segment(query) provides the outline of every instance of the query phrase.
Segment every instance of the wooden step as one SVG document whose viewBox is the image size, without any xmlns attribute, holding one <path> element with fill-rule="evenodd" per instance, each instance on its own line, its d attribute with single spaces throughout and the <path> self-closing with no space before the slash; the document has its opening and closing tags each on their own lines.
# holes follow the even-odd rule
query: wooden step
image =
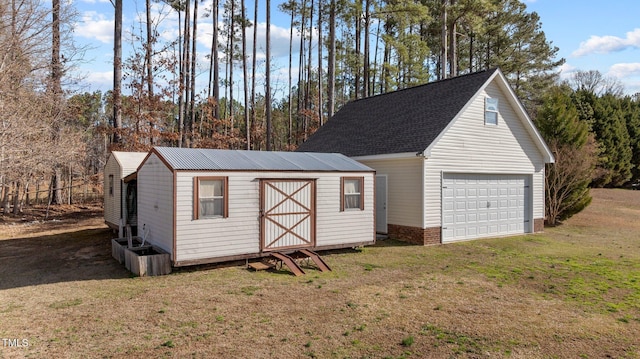
<svg viewBox="0 0 640 359">
<path fill-rule="evenodd" d="M 249 267 L 255 270 L 255 271 L 264 270 L 270 269 L 274 267 L 274 265 L 268 263 L 260 262 L 249 262 L 248 264 L 248 268 Z"/>
<path fill-rule="evenodd" d="M 297 264 L 291 257 L 285 254 L 277 252 L 272 252 L 271 255 L 272 256 L 286 265 L 290 270 L 293 274 L 297 276 L 304 275 L 305 273 Z"/>
<path fill-rule="evenodd" d="M 310 250 L 304 249 L 300 249 L 299 252 L 314 261 L 315 265 L 316 264 L 320 271 L 324 272 L 327 271 L 331 271 L 330 267 L 329 267 L 323 259 L 316 253 Z"/>
</svg>

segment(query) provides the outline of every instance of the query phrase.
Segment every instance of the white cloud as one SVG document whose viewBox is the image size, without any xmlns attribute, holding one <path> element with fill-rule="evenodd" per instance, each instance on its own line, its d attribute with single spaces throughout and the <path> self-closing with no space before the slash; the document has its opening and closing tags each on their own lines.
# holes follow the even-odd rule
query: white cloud
<svg viewBox="0 0 640 359">
<path fill-rule="evenodd" d="M 571 56 L 579 57 L 591 54 L 603 54 L 620 51 L 629 48 L 640 48 L 640 27 L 632 31 L 627 33 L 625 38 L 607 35 L 608 36 L 599 36 L 593 35 L 588 40 L 581 43 L 578 49 L 573 52 Z"/>
<path fill-rule="evenodd" d="M 620 79 L 624 79 L 628 77 L 640 76 L 640 63 L 621 63 L 612 65 L 607 75 L 616 77 Z"/>
<path fill-rule="evenodd" d="M 112 43 L 113 39 L 114 19 L 106 19 L 103 15 L 93 11 L 88 11 L 83 13 L 81 21 L 76 24 L 76 35 L 91 39 L 96 39 L 103 43 Z"/>
<path fill-rule="evenodd" d="M 83 84 L 87 85 L 92 90 L 100 90 L 105 92 L 111 89 L 113 84 L 113 71 L 97 72 L 98 71 L 89 70 L 87 73 L 85 69 L 81 71 L 84 72 L 82 82 Z"/>
</svg>

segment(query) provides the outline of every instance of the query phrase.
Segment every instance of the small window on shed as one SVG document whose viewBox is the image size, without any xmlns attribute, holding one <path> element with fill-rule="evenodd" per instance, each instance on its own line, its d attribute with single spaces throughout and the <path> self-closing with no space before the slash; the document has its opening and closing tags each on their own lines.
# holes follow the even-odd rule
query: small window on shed
<svg viewBox="0 0 640 359">
<path fill-rule="evenodd" d="M 498 98 L 485 98 L 485 125 L 497 125 L 498 121 Z"/>
<path fill-rule="evenodd" d="M 364 177 L 342 177 L 341 206 L 341 211 L 356 209 L 363 210 L 364 208 L 364 200 L 363 191 Z"/>
<path fill-rule="evenodd" d="M 109 195 L 112 196 L 114 195 L 114 177 L 113 175 L 109 175 L 108 181 Z"/>
<path fill-rule="evenodd" d="M 209 218 L 219 218 L 228 217 L 228 194 L 227 177 L 196 177 L 194 183 L 195 192 L 194 201 L 194 219 Z"/>
</svg>

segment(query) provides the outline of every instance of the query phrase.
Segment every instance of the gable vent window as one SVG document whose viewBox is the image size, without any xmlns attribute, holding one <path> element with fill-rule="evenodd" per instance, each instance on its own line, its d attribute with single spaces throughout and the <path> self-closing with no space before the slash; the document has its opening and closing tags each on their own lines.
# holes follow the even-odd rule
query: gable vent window
<svg viewBox="0 0 640 359">
<path fill-rule="evenodd" d="M 485 125 L 497 125 L 498 121 L 498 98 L 485 98 Z"/>
</svg>

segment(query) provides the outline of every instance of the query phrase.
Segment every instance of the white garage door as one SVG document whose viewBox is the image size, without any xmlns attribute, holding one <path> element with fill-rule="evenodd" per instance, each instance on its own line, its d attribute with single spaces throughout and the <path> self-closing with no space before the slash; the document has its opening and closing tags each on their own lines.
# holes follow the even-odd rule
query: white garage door
<svg viewBox="0 0 640 359">
<path fill-rule="evenodd" d="M 460 174 L 444 173 L 442 183 L 442 242 L 448 242 L 485 237 L 517 234 L 530 232 L 529 210 L 530 176 L 526 175 L 467 174 Z"/>
</svg>

